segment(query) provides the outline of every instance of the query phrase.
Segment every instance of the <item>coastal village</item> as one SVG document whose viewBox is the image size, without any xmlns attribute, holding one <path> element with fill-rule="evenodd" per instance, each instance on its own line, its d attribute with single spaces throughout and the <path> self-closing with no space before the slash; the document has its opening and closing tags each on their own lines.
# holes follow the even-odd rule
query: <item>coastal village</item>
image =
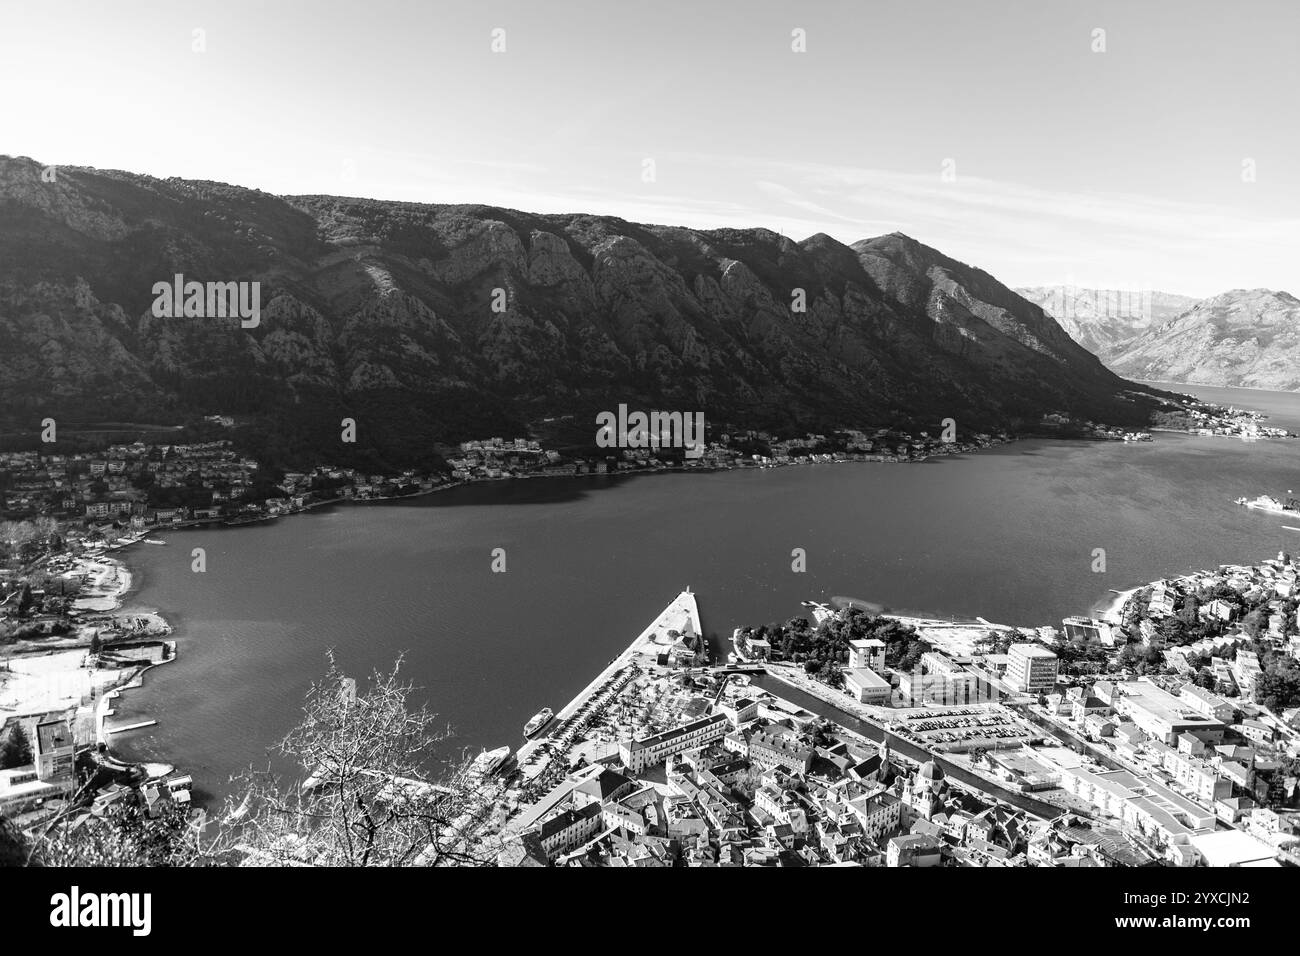
<svg viewBox="0 0 1300 956">
<path fill-rule="evenodd" d="M 651 470 L 729 469 L 851 462 L 904 462 L 965 453 L 1011 441 L 1015 436 L 1003 431 L 957 435 L 956 423 L 949 419 L 931 432 L 881 428 L 868 432 L 853 429 L 783 438 L 769 431 L 713 425 L 714 438 L 691 450 L 663 446 L 650 434 L 601 456 L 582 449 L 544 447 L 539 440 L 525 437 L 474 439 L 441 449 L 445 466 L 438 470 L 378 474 L 323 463 L 305 471 L 267 472 L 229 438 L 171 443 L 138 441 L 71 453 L 40 450 L 0 451 L 0 517 L 13 522 L 44 516 L 55 519 L 70 546 L 80 540 L 112 546 L 140 540 L 148 531 L 210 523 L 232 524 L 268 520 L 326 504 L 389 499 L 433 492 L 468 482 L 517 478 L 604 475 Z M 1261 413 L 1189 400 L 1167 405 L 1176 422 L 1156 429 L 1206 436 L 1230 436 L 1252 439 L 1295 437 L 1286 429 L 1265 425 Z M 1097 440 L 1150 441 L 1153 436 L 1048 413 L 1039 424 L 1045 434 L 1067 430 Z M 223 430 L 237 427 L 230 416 L 209 415 L 203 425 Z"/>
<path fill-rule="evenodd" d="M 875 616 L 851 606 L 807 605 L 813 620 L 737 631 L 723 656 L 711 653 L 689 588 L 565 708 L 539 713 L 520 748 L 485 752 L 478 764 L 495 809 L 503 863 L 529 865 L 1178 865 L 1296 865 L 1300 820 L 1300 684 L 1294 680 L 1300 651 L 1300 568 L 1285 554 L 1254 567 L 1230 567 L 1163 581 L 1126 593 L 1103 619 L 1072 618 L 1041 628 Z M 571 458 L 527 438 L 470 440 L 447 452 L 447 472 L 377 475 L 328 466 L 270 476 L 228 440 L 170 444 L 131 443 L 71 454 L 0 452 L 4 515 L 0 578 L 0 814 L 30 831 L 69 816 L 86 820 L 125 800 L 153 815 L 191 804 L 192 777 L 168 764 L 126 764 L 112 755 L 112 737 L 153 722 L 115 718 L 118 696 L 177 655 L 169 624 L 155 613 L 120 613 L 131 575 L 114 553 L 128 546 L 164 546 L 168 529 L 269 520 L 326 504 L 406 497 L 473 481 L 679 468 L 733 468 L 858 461 L 916 460 L 998 444 L 1012 436 L 981 433 L 961 442 L 881 430 L 781 439 L 760 430 L 722 434 L 688 459 L 678 449 L 626 448 L 603 459 Z M 1246 412 L 1206 411 L 1185 430 L 1245 437 L 1285 437 Z M 1092 437 L 1133 441 L 1152 436 L 1098 428 Z"/>
<path fill-rule="evenodd" d="M 671 469 L 725 469 L 855 461 L 907 461 L 966 452 L 1011 440 L 1009 434 L 979 434 L 962 441 L 881 429 L 870 435 L 857 431 L 781 439 L 761 429 L 722 434 L 689 458 L 681 448 L 627 447 L 601 458 L 544 448 L 536 439 L 497 437 L 466 441 L 445 451 L 446 470 L 423 472 L 411 469 L 394 474 L 372 474 L 353 468 L 320 465 L 308 471 L 264 474 L 257 461 L 236 451 L 230 439 L 179 444 L 147 443 L 113 444 L 98 452 L 48 453 L 36 450 L 0 452 L 0 511 L 9 521 L 48 516 L 58 520 L 73 537 L 112 544 L 139 532 L 212 523 L 234 524 L 272 519 L 322 505 L 351 501 L 387 500 L 440 490 L 467 482 L 538 477 L 569 477 Z"/>
</svg>

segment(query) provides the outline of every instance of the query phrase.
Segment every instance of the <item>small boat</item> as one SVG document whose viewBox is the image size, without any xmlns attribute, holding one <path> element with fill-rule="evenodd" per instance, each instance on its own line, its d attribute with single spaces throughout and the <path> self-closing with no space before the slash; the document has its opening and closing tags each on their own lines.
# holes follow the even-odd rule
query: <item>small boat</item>
<svg viewBox="0 0 1300 956">
<path fill-rule="evenodd" d="M 143 540 L 145 544 L 162 546 L 166 544 L 166 542 L 158 539 L 147 538 Z"/>
<path fill-rule="evenodd" d="M 554 713 L 552 709 L 548 707 L 545 708 L 528 721 L 524 728 L 524 736 L 531 738 L 546 726 L 552 720 Z"/>
<path fill-rule="evenodd" d="M 483 776 L 487 776 L 493 773 L 501 767 L 509 756 L 511 751 L 510 746 L 503 746 L 491 751 L 484 750 L 471 764 L 471 772 Z"/>
<path fill-rule="evenodd" d="M 1236 499 L 1235 503 L 1253 510 L 1259 510 L 1271 513 L 1292 515 L 1300 513 L 1300 503 L 1294 498 L 1288 498 L 1285 503 L 1268 495 L 1262 495 L 1252 500 L 1248 500 L 1243 497 Z"/>
</svg>

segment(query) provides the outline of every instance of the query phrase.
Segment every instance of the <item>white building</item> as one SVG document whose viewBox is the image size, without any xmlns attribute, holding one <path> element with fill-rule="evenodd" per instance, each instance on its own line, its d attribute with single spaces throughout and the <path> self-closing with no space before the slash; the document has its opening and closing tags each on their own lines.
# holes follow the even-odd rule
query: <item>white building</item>
<svg viewBox="0 0 1300 956">
<path fill-rule="evenodd" d="M 1204 717 L 1226 723 L 1231 722 L 1235 715 L 1235 707 L 1225 699 L 1195 684 L 1187 683 L 1179 691 L 1179 697 Z"/>
<path fill-rule="evenodd" d="M 638 739 L 620 741 L 619 750 L 621 761 L 634 773 L 663 762 L 671 755 L 695 747 L 699 747 L 724 737 L 732 724 L 726 713 L 718 713 L 661 733 Z"/>
<path fill-rule="evenodd" d="M 1171 746 L 1175 745 L 1179 734 L 1189 733 L 1209 744 L 1222 742 L 1225 728 L 1221 721 L 1205 717 L 1187 701 L 1171 694 L 1150 681 L 1136 680 L 1116 684 L 1113 704 L 1117 712 L 1130 718 L 1145 734 Z"/>
<path fill-rule="evenodd" d="M 887 707 L 890 701 L 892 687 L 890 683 L 871 669 L 866 667 L 847 669 L 844 674 L 844 684 L 846 691 L 861 703 Z"/>
<path fill-rule="evenodd" d="M 849 667 L 853 669 L 868 668 L 878 673 L 883 673 L 885 666 L 885 656 L 886 644 L 881 640 L 872 638 L 850 641 Z"/>
<path fill-rule="evenodd" d="M 1023 693 L 1043 693 L 1051 690 L 1055 685 L 1057 677 L 1058 659 L 1055 653 L 1038 644 L 1013 644 L 1008 651 L 1007 681 Z"/>
<path fill-rule="evenodd" d="M 1193 837 L 1191 843 L 1207 867 L 1280 866 L 1276 859 L 1276 850 L 1268 844 L 1240 830 L 1225 830 Z"/>
</svg>

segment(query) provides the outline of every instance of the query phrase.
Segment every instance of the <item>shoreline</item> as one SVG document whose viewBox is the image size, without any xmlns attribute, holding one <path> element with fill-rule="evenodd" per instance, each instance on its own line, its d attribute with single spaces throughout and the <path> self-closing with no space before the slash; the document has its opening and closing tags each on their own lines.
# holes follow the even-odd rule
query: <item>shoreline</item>
<svg viewBox="0 0 1300 956">
<path fill-rule="evenodd" d="M 1234 389 L 1262 392 L 1281 395 L 1294 396 L 1300 395 L 1300 391 L 1293 391 L 1281 389 L 1272 389 L 1253 386 L 1203 383 L 1174 382 L 1151 380 L 1140 381 L 1134 379 L 1140 384 L 1160 386 L 1171 385 L 1184 388 L 1199 388 Z"/>
<path fill-rule="evenodd" d="M 138 575 L 121 559 L 96 551 L 75 556 L 54 556 L 52 572 L 64 577 L 82 574 L 95 576 L 88 595 L 74 601 L 76 637 L 57 646 L 43 647 L 39 642 L 0 657 L 27 686 L 4 709 L 4 719 L 21 719 L 53 713 L 71 714 L 71 722 L 79 727 L 89 723 L 92 749 L 103 743 L 108 746 L 104 755 L 117 767 L 146 766 L 143 762 L 126 761 L 112 751 L 111 742 L 114 733 L 157 723 L 152 720 L 117 729 L 106 726 L 109 702 L 120 699 L 125 691 L 143 688 L 145 675 L 155 667 L 176 660 L 177 646 L 171 623 L 156 610 L 139 608 L 136 621 L 147 621 L 148 630 L 135 639 L 124 633 L 120 639 L 104 646 L 105 652 L 142 643 L 162 645 L 167 651 L 161 660 L 142 659 L 114 667 L 85 667 L 91 640 L 100 635 L 102 617 L 115 621 L 138 583 Z M 113 546 L 115 552 L 139 541 Z M 0 687 L 11 687 L 12 678 Z M 22 662 L 16 672 L 12 665 Z"/>
<path fill-rule="evenodd" d="M 132 571 L 123 562 L 105 555 L 84 555 L 73 559 L 73 568 L 61 575 L 65 577 L 71 574 L 94 574 L 95 584 L 89 585 L 90 595 L 76 598 L 73 605 L 76 610 L 84 612 L 110 613 L 120 608 L 124 602 L 125 596 L 131 589 L 134 583 Z"/>
<path fill-rule="evenodd" d="M 683 474 L 693 472 L 708 473 L 759 470 L 807 465 L 852 463 L 861 464 L 894 464 L 929 460 L 935 457 L 962 457 L 966 454 L 1032 440 L 1026 436 L 948 455 L 927 456 L 923 458 L 899 460 L 862 460 L 848 459 L 825 461 L 771 462 L 746 466 L 716 467 L 689 467 L 632 469 L 602 474 L 591 473 L 567 475 L 540 474 L 521 476 L 531 478 L 621 478 L 663 473 Z M 404 495 L 380 496 L 361 498 L 340 497 L 313 503 L 294 511 L 249 523 L 266 524 L 276 519 L 340 504 L 369 504 L 377 502 L 392 502 L 410 498 L 425 498 L 433 494 L 465 486 L 499 484 L 513 480 L 509 478 L 483 478 L 450 482 Z M 109 611 L 119 610 L 126 604 L 129 593 L 138 586 L 138 575 L 130 569 L 128 553 L 131 545 L 143 543 L 144 537 L 165 535 L 167 526 L 158 526 L 147 530 L 132 540 L 112 546 L 113 552 L 122 551 L 121 557 L 95 556 L 101 562 L 115 564 L 121 573 L 115 579 L 119 585 L 113 592 L 112 598 L 100 598 L 115 601 Z M 1123 603 L 1142 586 L 1115 593 L 1106 599 L 1093 602 L 1094 615 L 1106 620 L 1115 620 Z M 904 620 L 921 620 L 899 612 L 886 610 L 876 602 L 853 598 L 837 596 L 830 599 L 835 604 L 844 601 L 881 608 L 879 613 Z M 923 619 L 928 623 L 950 625 L 960 618 L 959 622 L 977 626 L 982 623 L 981 618 L 954 614 L 953 621 Z M 183 530 L 196 527 L 240 527 L 215 521 L 171 526 Z M 120 690 L 143 688 L 145 682 L 128 680 Z M 166 757 L 184 759 L 184 755 L 170 755 Z M 590 684 L 599 684 L 600 674 Z M 160 610 L 158 617 L 166 621 Z"/>
<path fill-rule="evenodd" d="M 488 478 L 457 479 L 404 495 L 369 496 L 361 498 L 343 496 L 315 502 L 281 513 L 260 515 L 239 520 L 239 515 L 180 521 L 172 524 L 151 526 L 103 547 L 103 553 L 122 551 L 145 540 L 149 536 L 175 530 L 215 527 L 230 528 L 266 524 L 333 505 L 361 505 L 421 498 L 458 488 L 534 479 L 626 478 L 662 474 L 711 474 L 741 471 L 760 471 L 779 468 L 850 464 L 920 464 L 940 459 L 960 457 L 1027 441 L 1082 441 L 1108 443 L 1118 439 L 1092 436 L 1066 437 L 1044 435 L 1019 435 L 952 452 L 933 451 L 916 457 L 900 458 L 895 455 L 864 454 L 862 458 L 841 457 L 824 460 L 803 459 L 787 461 L 767 460 L 744 465 L 678 465 L 610 471 L 605 473 L 588 472 L 568 474 L 529 473 Z M 1170 429 L 1173 433 L 1184 434 L 1180 429 Z M 130 569 L 123 567 L 123 572 L 130 576 Z"/>
<path fill-rule="evenodd" d="M 1131 598 L 1139 591 L 1150 586 L 1155 582 L 1149 582 L 1126 590 L 1110 589 L 1115 592 L 1113 598 L 1108 601 L 1104 610 L 1097 613 L 1100 607 L 1100 602 L 1094 605 L 1093 612 L 1098 619 L 1114 625 L 1122 624 L 1122 610 Z"/>
</svg>

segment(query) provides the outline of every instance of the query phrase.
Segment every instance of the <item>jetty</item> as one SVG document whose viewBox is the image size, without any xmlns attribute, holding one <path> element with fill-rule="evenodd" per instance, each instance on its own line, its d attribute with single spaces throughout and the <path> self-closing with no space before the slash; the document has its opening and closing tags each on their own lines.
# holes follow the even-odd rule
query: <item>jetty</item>
<svg viewBox="0 0 1300 956">
<path fill-rule="evenodd" d="M 110 737 L 115 734 L 154 726 L 158 723 L 156 719 L 147 719 L 120 726 L 106 727 L 104 732 L 106 736 Z"/>
</svg>

